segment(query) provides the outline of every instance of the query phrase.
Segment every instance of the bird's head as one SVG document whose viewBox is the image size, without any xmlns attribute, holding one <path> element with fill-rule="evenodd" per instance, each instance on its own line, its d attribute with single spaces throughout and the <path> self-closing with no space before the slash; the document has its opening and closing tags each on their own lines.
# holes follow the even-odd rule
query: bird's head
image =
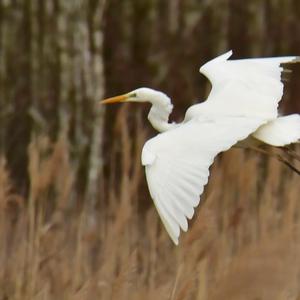
<svg viewBox="0 0 300 300">
<path fill-rule="evenodd" d="M 148 115 L 148 119 L 154 128 L 161 132 L 168 130 L 175 125 L 168 122 L 169 115 L 172 111 L 173 106 L 169 97 L 163 93 L 149 88 L 139 88 L 128 93 L 106 99 L 101 101 L 100 104 L 107 104 L 125 102 L 150 102 L 152 105 Z"/>
<path fill-rule="evenodd" d="M 132 91 L 128 93 L 109 98 L 105 99 L 100 102 L 102 104 L 108 104 L 126 102 L 150 102 L 154 104 L 155 103 L 159 101 L 160 102 L 163 94 L 166 97 L 163 93 L 150 88 L 148 88 L 142 87 L 144 88 L 139 88 Z"/>
</svg>

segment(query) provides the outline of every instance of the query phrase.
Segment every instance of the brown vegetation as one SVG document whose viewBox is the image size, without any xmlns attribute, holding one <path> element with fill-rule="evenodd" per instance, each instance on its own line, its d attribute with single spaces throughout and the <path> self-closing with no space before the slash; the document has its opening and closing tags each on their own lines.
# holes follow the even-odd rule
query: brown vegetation
<svg viewBox="0 0 300 300">
<path fill-rule="evenodd" d="M 62 139 L 52 146 L 45 137 L 32 142 L 29 148 L 29 166 L 30 186 L 29 195 L 26 200 L 13 191 L 4 159 L 1 163 L 0 178 L 0 221 L 1 266 L 0 277 L 0 294 L 2 299 L 201 299 L 289 299 L 296 299 L 300 295 L 298 278 L 300 274 L 299 254 L 300 248 L 299 237 L 299 177 L 284 166 L 273 160 L 268 161 L 256 154 L 234 149 L 222 155 L 213 166 L 211 179 L 195 219 L 191 222 L 189 232 L 183 235 L 179 246 L 175 248 L 164 230 L 153 205 L 146 210 L 139 206 L 145 200 L 151 203 L 148 193 L 139 194 L 137 190 L 144 178 L 136 159 L 131 159 L 129 142 L 124 131 L 119 138 L 124 142 L 121 160 L 122 173 L 108 184 L 114 187 L 105 189 L 105 208 L 92 211 L 85 205 L 80 205 L 80 200 L 74 192 L 74 176 L 68 155 L 68 146 Z M 134 153 L 139 153 L 138 146 Z"/>
</svg>

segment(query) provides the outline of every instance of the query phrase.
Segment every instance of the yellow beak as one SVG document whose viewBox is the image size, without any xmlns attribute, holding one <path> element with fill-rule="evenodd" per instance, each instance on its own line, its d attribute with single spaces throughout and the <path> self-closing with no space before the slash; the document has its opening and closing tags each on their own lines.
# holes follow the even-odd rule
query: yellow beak
<svg viewBox="0 0 300 300">
<path fill-rule="evenodd" d="M 101 101 L 100 100 L 100 104 L 109 104 L 114 103 L 125 102 L 128 98 L 129 97 L 128 94 L 125 94 L 121 95 L 105 99 Z"/>
</svg>

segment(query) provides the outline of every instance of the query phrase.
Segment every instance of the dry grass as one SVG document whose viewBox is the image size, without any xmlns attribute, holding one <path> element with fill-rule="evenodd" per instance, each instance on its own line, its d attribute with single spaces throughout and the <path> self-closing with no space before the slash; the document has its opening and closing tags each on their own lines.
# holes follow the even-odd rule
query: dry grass
<svg viewBox="0 0 300 300">
<path fill-rule="evenodd" d="M 222 155 L 213 166 L 211 179 L 190 229 L 182 238 L 178 248 L 172 244 L 160 222 L 145 188 L 145 181 L 139 161 L 139 153 L 146 135 L 143 129 L 137 138 L 132 139 L 126 125 L 126 112 L 122 112 L 117 131 L 120 138 L 114 147 L 108 169 L 115 170 L 105 177 L 105 190 L 99 193 L 99 207 L 92 212 L 75 192 L 73 175 L 68 146 L 62 139 L 52 146 L 46 138 L 33 139 L 29 148 L 29 162 L 30 189 L 28 198 L 24 199 L 14 192 L 4 160 L 0 162 L 0 299 L 167 299 L 173 300 L 190 299 L 299 299 L 299 253 L 300 249 L 299 212 L 300 179 L 285 167 L 273 160 L 268 161 L 255 153 L 234 149 Z M 118 156 L 119 166 L 115 165 Z"/>
</svg>

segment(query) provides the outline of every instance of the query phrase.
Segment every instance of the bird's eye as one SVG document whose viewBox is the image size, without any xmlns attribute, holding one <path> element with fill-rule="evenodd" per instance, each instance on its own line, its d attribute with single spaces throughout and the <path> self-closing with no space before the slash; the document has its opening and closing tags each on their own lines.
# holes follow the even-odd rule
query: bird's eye
<svg viewBox="0 0 300 300">
<path fill-rule="evenodd" d="M 136 93 L 132 93 L 131 92 L 130 97 L 134 98 L 138 96 L 137 95 Z"/>
</svg>

